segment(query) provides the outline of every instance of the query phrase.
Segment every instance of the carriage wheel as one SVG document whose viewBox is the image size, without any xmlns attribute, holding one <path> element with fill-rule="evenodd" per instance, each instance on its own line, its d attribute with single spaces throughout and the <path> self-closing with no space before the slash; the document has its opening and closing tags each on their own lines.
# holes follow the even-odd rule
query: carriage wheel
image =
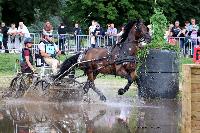
<svg viewBox="0 0 200 133">
<path fill-rule="evenodd" d="M 16 91 L 17 85 L 17 81 L 19 77 L 15 77 L 14 80 L 13 78 L 10 84 L 10 86 L 8 90 L 5 90 L 4 95 L 3 93 L 2 98 L 9 97 L 14 97 Z"/>
<path fill-rule="evenodd" d="M 23 90 L 20 90 L 20 84 L 21 80 L 20 82 L 21 78 L 22 77 L 15 77 L 11 82 L 8 92 L 5 92 L 7 93 L 3 96 L 6 97 L 10 97 L 17 98 L 22 96 L 23 94 Z"/>
<path fill-rule="evenodd" d="M 49 95 L 49 90 L 51 85 L 48 81 L 44 80 L 40 80 L 35 83 L 35 88 L 34 89 L 36 92 L 38 96 L 43 96 L 48 97 Z"/>
<path fill-rule="evenodd" d="M 22 76 L 19 80 L 19 87 L 16 88 L 16 95 L 15 96 L 16 98 L 24 96 L 25 93 L 28 89 L 32 83 L 32 80 L 33 78 L 31 74 L 27 74 L 29 75 Z"/>
</svg>

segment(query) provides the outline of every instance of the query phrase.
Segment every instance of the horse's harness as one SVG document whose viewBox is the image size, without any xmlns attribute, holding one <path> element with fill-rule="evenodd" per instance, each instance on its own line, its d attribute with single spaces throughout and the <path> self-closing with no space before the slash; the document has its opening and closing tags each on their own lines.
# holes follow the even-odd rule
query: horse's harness
<svg viewBox="0 0 200 133">
<path fill-rule="evenodd" d="M 90 62 L 96 62 L 104 60 L 108 60 L 106 61 L 110 62 L 106 65 L 100 67 L 93 71 L 97 71 L 106 67 L 114 65 L 114 64 L 119 65 L 126 63 L 134 63 L 138 62 L 136 60 L 136 56 L 132 55 L 128 55 L 127 52 L 122 55 L 118 55 L 116 59 L 115 58 L 116 55 L 113 55 L 112 52 L 116 46 L 118 46 L 120 50 L 118 51 L 121 51 L 123 47 L 123 45 L 130 43 L 131 43 L 135 42 L 139 44 L 140 43 L 144 41 L 145 40 L 145 36 L 143 35 L 142 37 L 137 40 L 134 39 L 134 40 L 129 41 L 125 42 L 121 42 L 121 41 L 113 46 L 113 48 L 111 48 L 111 51 L 108 51 L 108 56 L 97 59 L 89 60 L 83 63 L 85 67 L 86 68 L 87 68 L 87 64 Z M 140 31 L 141 29 L 140 30 L 140 25 L 139 24 L 135 25 L 135 31 Z M 83 53 L 85 54 L 88 52 Z M 113 60 L 114 58 L 114 62 Z M 80 63 L 82 63 L 81 61 Z"/>
</svg>

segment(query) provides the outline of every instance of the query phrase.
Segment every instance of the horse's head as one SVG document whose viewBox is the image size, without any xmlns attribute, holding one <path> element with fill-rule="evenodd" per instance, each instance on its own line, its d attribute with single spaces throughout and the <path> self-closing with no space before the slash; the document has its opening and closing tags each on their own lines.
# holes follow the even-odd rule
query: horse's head
<svg viewBox="0 0 200 133">
<path fill-rule="evenodd" d="M 138 40 L 138 42 L 142 42 L 145 41 L 146 43 L 150 43 L 151 39 L 147 26 L 145 26 L 143 22 L 138 20 L 139 21 L 136 21 L 131 30 L 134 32 L 132 32 L 135 37 L 134 36 L 135 40 Z"/>
</svg>

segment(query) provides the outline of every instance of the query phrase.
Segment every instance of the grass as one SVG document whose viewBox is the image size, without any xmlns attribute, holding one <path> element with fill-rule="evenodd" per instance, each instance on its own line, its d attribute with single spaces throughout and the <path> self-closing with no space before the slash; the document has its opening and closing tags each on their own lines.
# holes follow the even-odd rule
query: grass
<svg viewBox="0 0 200 133">
<path fill-rule="evenodd" d="M 19 54 L 14 54 L 8 53 L 10 54 L 2 53 L 4 54 L 0 54 L 0 75 L 5 75 L 9 74 L 7 75 L 15 74 L 17 68 L 19 68 L 19 66 L 16 62 L 16 59 L 19 59 Z M 181 57 L 180 60 L 180 65 L 181 63 L 180 68 L 182 64 L 191 64 L 193 63 L 191 58 L 187 58 Z M 121 79 L 121 77 L 117 76 L 118 77 L 112 76 L 106 76 L 100 75 L 101 78 L 106 79 Z M 68 54 L 60 56 L 59 60 L 63 61 L 67 58 L 71 56 L 70 54 Z"/>
<path fill-rule="evenodd" d="M 10 75 L 15 74 L 17 65 L 16 63 L 16 59 L 19 59 L 19 54 L 8 54 L 4 53 L 6 54 L 0 54 L 0 75 Z"/>
<path fill-rule="evenodd" d="M 6 53 L 2 53 L 1 55 L 0 53 L 0 76 L 11 75 L 16 74 L 18 68 L 19 71 L 20 67 L 19 65 L 16 61 L 18 58 L 19 60 L 20 54 L 16 54 L 8 53 L 10 54 Z M 63 61 L 70 56 L 72 55 L 68 54 L 66 55 L 61 55 L 59 58 L 59 60 Z"/>
</svg>

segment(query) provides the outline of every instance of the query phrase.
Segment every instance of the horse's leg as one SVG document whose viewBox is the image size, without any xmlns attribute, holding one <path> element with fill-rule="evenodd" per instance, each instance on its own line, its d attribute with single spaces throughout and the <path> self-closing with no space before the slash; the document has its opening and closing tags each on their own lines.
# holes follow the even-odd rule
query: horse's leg
<svg viewBox="0 0 200 133">
<path fill-rule="evenodd" d="M 122 95 L 127 91 L 128 91 L 129 88 L 133 82 L 136 78 L 136 71 L 131 72 L 129 75 L 128 72 L 125 76 L 125 77 L 128 81 L 128 82 L 125 87 L 118 90 L 118 95 Z"/>
<path fill-rule="evenodd" d="M 87 80 L 87 81 L 84 86 L 83 88 L 84 92 L 84 94 L 87 94 L 89 90 L 90 86 L 90 80 Z"/>
<path fill-rule="evenodd" d="M 88 88 L 92 88 L 94 92 L 95 92 L 100 96 L 100 100 L 105 101 L 106 101 L 106 98 L 103 94 L 99 89 L 95 87 L 94 80 L 95 80 L 97 75 L 99 74 L 97 73 L 92 72 L 87 74 L 88 78 L 89 83 L 88 81 L 90 87 Z"/>
<path fill-rule="evenodd" d="M 100 100 L 102 101 L 106 101 L 106 98 L 101 91 L 97 88 L 95 86 L 94 82 L 91 82 L 90 87 L 91 85 L 91 87 L 94 91 L 95 92 L 100 96 Z"/>
</svg>

